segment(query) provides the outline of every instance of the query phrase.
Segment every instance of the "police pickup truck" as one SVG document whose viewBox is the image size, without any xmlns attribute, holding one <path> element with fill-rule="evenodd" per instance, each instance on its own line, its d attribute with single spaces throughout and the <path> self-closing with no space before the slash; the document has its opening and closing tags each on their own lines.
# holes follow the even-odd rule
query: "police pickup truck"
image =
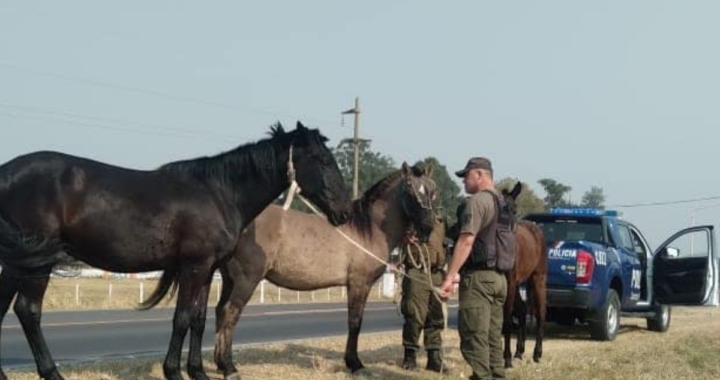
<svg viewBox="0 0 720 380">
<path fill-rule="evenodd" d="M 714 249 L 714 226 L 696 226 L 679 231 L 664 242 L 657 250 L 653 251 L 637 227 L 620 217 L 617 211 L 590 209 L 563 208 L 544 213 L 527 215 L 524 219 L 537 223 L 543 230 L 547 244 L 548 254 L 547 299 L 547 320 L 566 325 L 574 325 L 577 321 L 588 326 L 592 337 L 598 340 L 613 340 L 618 333 L 621 316 L 646 318 L 648 330 L 663 332 L 668 330 L 671 319 L 671 305 L 718 305 L 718 266 Z"/>
</svg>

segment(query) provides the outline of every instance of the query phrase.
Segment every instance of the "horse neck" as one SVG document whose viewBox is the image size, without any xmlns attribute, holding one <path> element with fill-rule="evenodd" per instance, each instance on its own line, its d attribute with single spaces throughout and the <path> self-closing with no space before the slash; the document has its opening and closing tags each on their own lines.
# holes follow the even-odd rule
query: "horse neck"
<svg viewBox="0 0 720 380">
<path fill-rule="evenodd" d="M 371 207 L 371 219 L 373 227 L 378 229 L 383 232 L 387 245 L 392 249 L 398 246 L 405 233 L 410 226 L 410 223 L 404 215 L 400 202 L 398 187 L 388 192 L 384 196 L 373 203 Z"/>
<path fill-rule="evenodd" d="M 270 140 L 244 145 L 233 150 L 216 156 L 177 162 L 166 165 L 161 169 L 181 174 L 205 184 L 210 188 L 215 189 L 239 210 L 244 220 L 251 220 L 255 217 L 289 187 L 287 176 L 288 151 Z"/>
</svg>

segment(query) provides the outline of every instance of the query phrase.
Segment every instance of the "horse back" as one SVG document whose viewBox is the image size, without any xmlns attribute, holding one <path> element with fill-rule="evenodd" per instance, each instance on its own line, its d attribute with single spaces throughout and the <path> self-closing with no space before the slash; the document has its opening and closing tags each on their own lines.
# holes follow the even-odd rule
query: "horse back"
<svg viewBox="0 0 720 380">
<path fill-rule="evenodd" d="M 525 281 L 531 274 L 538 274 L 542 275 L 547 273 L 547 253 L 544 236 L 541 228 L 534 223 L 529 221 L 522 220 L 517 223 L 515 232 L 516 242 L 516 259 L 514 271 L 516 280 L 520 282 Z"/>
<path fill-rule="evenodd" d="M 219 195 L 207 190 L 206 186 L 166 172 L 133 170 L 56 152 L 37 152 L 15 158 L 0 167 L 0 216 L 32 236 L 58 237 L 73 256 L 99 267 L 117 271 L 155 270 L 171 261 L 178 250 L 215 250 L 220 247 L 207 247 L 203 241 L 226 242 L 233 236 L 233 245 L 239 233 L 240 219 L 228 211 Z M 220 235 L 223 240 L 212 239 Z"/>
</svg>

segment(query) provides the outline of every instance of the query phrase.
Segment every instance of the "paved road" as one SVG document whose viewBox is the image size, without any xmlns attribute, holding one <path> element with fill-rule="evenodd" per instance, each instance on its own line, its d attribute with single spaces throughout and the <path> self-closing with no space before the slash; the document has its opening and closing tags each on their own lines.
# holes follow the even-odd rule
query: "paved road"
<svg viewBox="0 0 720 380">
<path fill-rule="evenodd" d="M 48 312 L 43 315 L 43 330 L 54 359 L 59 363 L 92 360 L 102 358 L 130 358 L 151 355 L 165 355 L 171 332 L 172 309 L 154 309 L 142 312 L 130 310 L 71 312 Z M 309 304 L 266 305 L 250 305 L 243 314 L 235 334 L 235 344 L 252 344 L 322 337 L 347 334 L 347 309 L 344 303 L 313 303 Z M 23 367 L 34 367 L 34 361 L 19 323 L 12 313 L 6 317 L 2 330 L 2 364 L 4 368 Z M 402 321 L 393 303 L 368 303 L 364 317 L 363 332 L 381 332 L 401 329 Z M 215 319 L 213 307 L 209 311 L 203 343 L 205 349 L 212 349 Z M 455 314 L 451 305 L 450 323 L 455 325 Z"/>
</svg>

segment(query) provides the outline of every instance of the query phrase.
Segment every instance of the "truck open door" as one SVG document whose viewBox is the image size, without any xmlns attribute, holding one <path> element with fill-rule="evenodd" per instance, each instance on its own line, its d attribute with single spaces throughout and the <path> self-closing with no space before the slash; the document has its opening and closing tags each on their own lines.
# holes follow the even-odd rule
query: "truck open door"
<svg viewBox="0 0 720 380">
<path fill-rule="evenodd" d="M 692 227 L 679 231 L 668 239 L 655 251 L 652 268 L 652 283 L 655 302 L 663 305 L 718 306 L 718 260 L 714 246 L 714 227 L 710 225 Z"/>
</svg>

